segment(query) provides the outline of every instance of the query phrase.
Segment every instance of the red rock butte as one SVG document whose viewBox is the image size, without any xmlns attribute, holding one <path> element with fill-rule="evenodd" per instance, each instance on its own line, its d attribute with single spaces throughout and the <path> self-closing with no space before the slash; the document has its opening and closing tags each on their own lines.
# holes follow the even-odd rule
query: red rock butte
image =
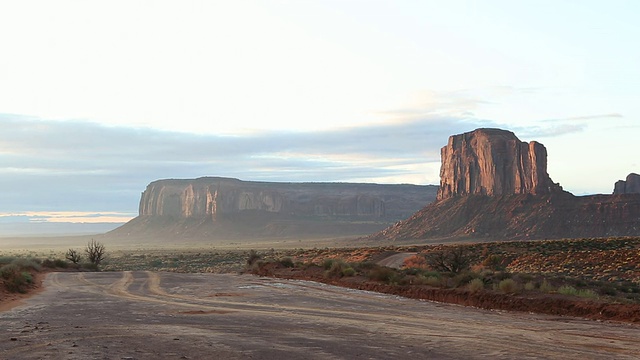
<svg viewBox="0 0 640 360">
<path fill-rule="evenodd" d="M 630 174 L 625 181 L 618 181 L 614 195 L 574 196 L 552 181 L 547 172 L 547 151 L 543 145 L 534 141 L 528 143 L 520 141 L 512 132 L 498 129 L 478 129 L 470 132 L 451 136 L 441 151 L 441 179 L 436 201 L 428 205 L 408 218 L 368 237 L 368 239 L 389 242 L 404 240 L 482 239 L 487 240 L 579 238 L 594 237 L 640 236 L 640 197 L 637 174 Z"/>
<path fill-rule="evenodd" d="M 497 195 L 522 194 L 547 194 L 561 189 L 558 184 L 554 184 L 547 173 L 547 151 L 543 144 L 533 141 L 528 143 L 520 141 L 512 132 L 504 130 L 484 128 L 461 134 L 450 136 L 447 145 L 441 148 L 440 188 L 436 199 L 440 200 L 459 195 L 479 194 L 492 196 Z"/>
</svg>

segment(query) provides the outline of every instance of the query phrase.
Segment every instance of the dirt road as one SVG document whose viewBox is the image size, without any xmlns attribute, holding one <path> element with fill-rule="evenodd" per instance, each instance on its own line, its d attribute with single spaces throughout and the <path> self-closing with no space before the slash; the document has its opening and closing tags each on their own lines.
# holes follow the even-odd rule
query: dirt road
<svg viewBox="0 0 640 360">
<path fill-rule="evenodd" d="M 408 359 L 535 359 L 637 359 L 640 353 L 640 326 L 514 313 L 504 313 L 419 301 L 301 281 L 286 281 L 249 275 L 187 274 L 143 272 L 113 272 L 109 273 L 51 273 L 45 281 L 46 290 L 30 299 L 22 306 L 0 314 L 0 359 Z"/>
</svg>

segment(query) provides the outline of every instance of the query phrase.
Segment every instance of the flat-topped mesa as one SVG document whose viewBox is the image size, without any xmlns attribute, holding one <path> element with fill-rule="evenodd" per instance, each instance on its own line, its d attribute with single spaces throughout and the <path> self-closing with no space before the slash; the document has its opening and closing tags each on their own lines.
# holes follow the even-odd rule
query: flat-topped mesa
<svg viewBox="0 0 640 360">
<path fill-rule="evenodd" d="M 614 188 L 613 194 L 616 195 L 621 194 L 640 193 L 640 175 L 635 173 L 630 173 L 626 178 L 626 180 L 620 180 L 615 183 Z"/>
<path fill-rule="evenodd" d="M 547 154 L 545 146 L 535 141 L 528 143 L 520 141 L 512 132 L 499 129 L 480 128 L 471 132 L 450 136 L 447 144 L 441 150 L 440 186 L 437 197 L 438 201 L 455 196 L 475 194 L 494 196 L 514 194 L 547 194 L 562 188 L 558 185 L 553 183 L 547 172 Z"/>
<path fill-rule="evenodd" d="M 157 180 L 148 185 L 141 197 L 139 209 L 139 216 L 167 216 L 177 218 L 210 218 L 215 221 L 219 215 L 231 215 L 243 212 L 258 212 L 264 214 L 279 214 L 287 216 L 310 217 L 355 217 L 394 221 L 407 217 L 435 198 L 435 186 L 425 186 L 402 184 L 394 185 L 374 184 L 328 183 L 277 183 L 244 181 L 230 178 L 212 177 L 204 177 L 196 179 L 175 179 Z"/>
</svg>

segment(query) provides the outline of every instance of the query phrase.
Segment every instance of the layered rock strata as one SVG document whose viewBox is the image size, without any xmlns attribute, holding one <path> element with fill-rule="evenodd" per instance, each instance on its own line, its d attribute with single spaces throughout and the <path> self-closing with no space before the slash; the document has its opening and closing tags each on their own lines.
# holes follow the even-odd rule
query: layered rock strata
<svg viewBox="0 0 640 360">
<path fill-rule="evenodd" d="M 243 181 L 235 179 L 214 177 L 207 177 L 191 180 L 161 180 L 150 183 L 142 194 L 139 209 L 139 216 L 171 216 L 180 218 L 199 217 L 209 217 L 213 219 L 222 214 L 234 214 L 246 211 L 256 211 L 301 216 L 365 217 L 363 218 L 398 220 L 413 213 L 425 203 L 433 200 L 434 186 L 327 183 L 276 183 Z"/>
<path fill-rule="evenodd" d="M 242 181 L 237 179 L 217 177 L 204 177 L 196 179 L 174 179 L 160 180 L 150 183 L 142 194 L 139 206 L 139 216 L 108 234 L 117 237 L 127 237 L 145 240 L 149 238 L 164 239 L 175 238 L 212 239 L 294 237 L 331 237 L 372 233 L 409 216 L 436 198 L 437 186 L 337 183 L 286 183 Z"/>
<path fill-rule="evenodd" d="M 441 156 L 440 187 L 437 198 L 442 200 L 453 196 L 475 194 L 492 196 L 497 195 L 520 194 L 547 194 L 560 189 L 558 185 L 554 184 L 547 173 L 547 151 L 543 145 L 534 141 L 528 143 L 520 141 L 512 132 L 499 129 L 478 129 L 467 133 L 451 136 L 446 146 L 441 149 Z"/>
</svg>

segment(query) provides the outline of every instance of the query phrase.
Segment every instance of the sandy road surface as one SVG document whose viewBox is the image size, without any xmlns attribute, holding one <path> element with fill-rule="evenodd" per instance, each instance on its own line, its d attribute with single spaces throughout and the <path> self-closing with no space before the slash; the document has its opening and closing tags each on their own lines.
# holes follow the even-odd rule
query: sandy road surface
<svg viewBox="0 0 640 360">
<path fill-rule="evenodd" d="M 640 355 L 640 326 L 522 314 L 504 313 L 425 302 L 307 282 L 254 277 L 250 275 L 185 274 L 142 272 L 107 273 L 51 273 L 45 281 L 46 290 L 30 299 L 22 306 L 0 314 L 0 359 L 405 359 L 527 359 L 538 358 L 579 359 L 637 359 Z"/>
</svg>

